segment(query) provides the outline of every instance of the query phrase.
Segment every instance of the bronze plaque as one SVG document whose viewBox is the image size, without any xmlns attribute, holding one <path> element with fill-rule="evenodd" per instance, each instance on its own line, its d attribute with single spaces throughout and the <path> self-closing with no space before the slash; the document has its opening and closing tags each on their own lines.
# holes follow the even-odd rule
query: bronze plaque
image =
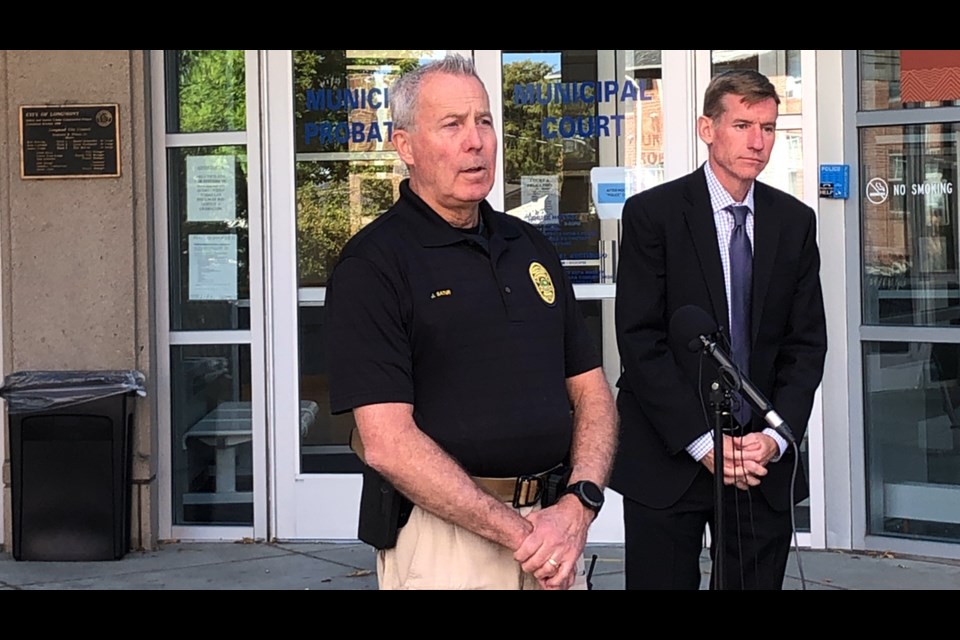
<svg viewBox="0 0 960 640">
<path fill-rule="evenodd" d="M 53 105 L 20 107 L 21 175 L 24 179 L 66 178 L 95 178 L 120 176 L 118 104 L 104 105 Z"/>
</svg>

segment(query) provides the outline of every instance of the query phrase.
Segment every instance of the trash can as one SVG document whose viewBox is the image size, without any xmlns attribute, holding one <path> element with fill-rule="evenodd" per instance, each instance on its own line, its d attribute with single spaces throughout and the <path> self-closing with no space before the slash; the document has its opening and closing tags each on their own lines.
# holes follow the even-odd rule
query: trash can
<svg viewBox="0 0 960 640">
<path fill-rule="evenodd" d="M 145 395 L 144 375 L 136 371 L 23 371 L 6 376 L 0 395 L 6 399 L 10 433 L 11 490 L 12 494 L 13 555 L 16 560 L 57 561 L 88 561 L 121 559 L 128 549 L 130 537 L 130 493 L 131 443 L 135 397 Z"/>
</svg>

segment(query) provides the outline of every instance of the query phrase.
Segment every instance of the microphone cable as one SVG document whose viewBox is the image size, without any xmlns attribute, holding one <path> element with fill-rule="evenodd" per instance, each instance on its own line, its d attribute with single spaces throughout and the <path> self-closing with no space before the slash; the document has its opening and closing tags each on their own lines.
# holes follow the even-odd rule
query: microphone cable
<svg viewBox="0 0 960 640">
<path fill-rule="evenodd" d="M 747 485 L 745 491 L 747 498 L 747 504 L 749 520 L 750 534 L 755 542 L 757 538 L 752 501 L 752 489 L 747 482 L 746 473 L 744 470 L 744 481 Z M 738 543 L 740 550 L 740 563 L 741 579 L 740 583 L 745 589 L 745 578 L 743 574 L 743 566 L 742 535 L 740 531 L 740 524 L 739 509 L 740 495 L 738 490 L 735 494 L 735 508 L 737 515 L 737 527 Z M 754 574 L 755 584 L 759 585 L 759 562 L 756 547 L 753 554 Z M 740 457 L 741 468 L 743 468 L 744 456 L 741 448 L 739 453 Z M 737 430 L 743 438 L 742 426 L 738 426 Z"/>
<path fill-rule="evenodd" d="M 798 472 L 800 454 L 799 447 L 795 439 L 796 438 L 790 437 L 788 444 L 792 446 L 794 453 L 793 467 L 792 468 L 789 494 L 791 498 L 790 509 L 791 531 L 793 542 L 795 555 L 797 562 L 801 585 L 801 590 L 806 590 L 806 582 L 803 568 L 796 524 L 796 506 L 794 498 L 796 494 L 796 480 Z M 757 416 L 763 418 L 752 404 L 747 403 L 753 416 Z M 755 530 L 753 530 L 752 501 L 750 515 L 752 534 L 756 537 Z M 743 378 L 742 373 L 737 369 L 738 380 Z M 738 394 L 740 397 L 740 402 L 743 402 L 742 394 Z M 779 434 L 782 438 L 784 434 Z"/>
<path fill-rule="evenodd" d="M 736 525 L 741 589 L 745 588 L 746 582 L 743 570 L 744 566 L 740 511 L 740 493 L 734 484 L 734 509 L 736 517 Z M 745 491 L 747 498 L 747 505 L 749 518 L 750 534 L 753 540 L 757 540 L 752 504 L 752 492 L 746 478 L 746 474 L 744 470 L 744 481 L 747 485 Z M 732 404 L 730 417 L 731 425 L 731 434 L 736 433 L 743 437 L 743 426 L 735 423 L 733 415 L 734 413 Z M 759 576 L 759 567 L 758 554 L 755 547 L 753 555 L 754 577 L 755 584 L 758 584 Z M 725 344 L 728 353 L 732 353 L 732 346 L 720 328 L 718 338 Z M 737 390 L 736 398 L 732 399 L 732 403 L 736 403 L 737 407 L 744 402 L 743 395 Z M 741 468 L 743 468 L 744 458 L 742 448 L 739 453 Z"/>
<path fill-rule="evenodd" d="M 793 498 L 795 494 L 795 484 L 798 471 L 800 454 L 798 445 L 794 438 L 791 442 L 794 452 L 794 460 L 790 486 L 791 506 L 791 524 L 793 535 L 795 551 L 795 555 L 797 562 L 801 585 L 801 590 L 806 590 L 806 584 L 798 539 L 795 516 L 796 508 Z"/>
</svg>

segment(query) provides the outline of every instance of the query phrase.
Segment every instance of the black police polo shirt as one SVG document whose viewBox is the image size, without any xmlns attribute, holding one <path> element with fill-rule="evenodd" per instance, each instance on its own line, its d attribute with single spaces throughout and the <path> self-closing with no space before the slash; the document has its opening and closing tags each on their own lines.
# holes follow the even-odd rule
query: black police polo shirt
<svg viewBox="0 0 960 640">
<path fill-rule="evenodd" d="M 389 402 L 413 404 L 416 424 L 473 475 L 502 477 L 544 471 L 567 457 L 572 437 L 571 407 L 565 380 L 601 365 L 569 283 L 552 244 L 531 225 L 481 204 L 489 251 L 443 220 L 403 182 L 397 204 L 347 242 L 328 284 L 326 304 L 331 406 L 336 415 L 364 405 Z"/>
</svg>

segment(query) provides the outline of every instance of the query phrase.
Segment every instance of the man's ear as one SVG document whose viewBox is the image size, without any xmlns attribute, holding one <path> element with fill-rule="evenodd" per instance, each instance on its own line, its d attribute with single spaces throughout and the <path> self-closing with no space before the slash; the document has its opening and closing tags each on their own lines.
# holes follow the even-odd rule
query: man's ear
<svg viewBox="0 0 960 640">
<path fill-rule="evenodd" d="M 414 166 L 412 148 L 409 134 L 406 130 L 398 129 L 394 129 L 392 136 L 392 142 L 402 162 L 408 166 Z"/>
<path fill-rule="evenodd" d="M 714 133 L 713 127 L 714 125 L 713 120 L 707 116 L 701 115 L 697 121 L 697 130 L 699 138 L 706 144 L 708 145 L 712 144 Z"/>
</svg>

